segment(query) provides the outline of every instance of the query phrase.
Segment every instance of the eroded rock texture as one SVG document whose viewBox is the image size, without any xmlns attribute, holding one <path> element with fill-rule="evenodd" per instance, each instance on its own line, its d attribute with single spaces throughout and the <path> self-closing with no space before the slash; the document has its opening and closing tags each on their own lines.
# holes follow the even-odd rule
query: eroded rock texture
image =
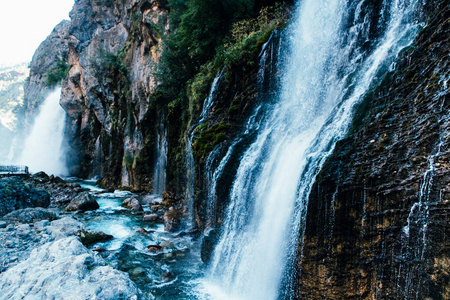
<svg viewBox="0 0 450 300">
<path fill-rule="evenodd" d="M 450 192 L 449 183 L 450 127 L 449 62 L 450 10 L 447 1 L 440 1 L 427 8 L 429 21 L 412 46 L 404 51 L 395 71 L 389 74 L 378 87 L 374 89 L 361 105 L 356 115 L 351 133 L 347 138 L 339 142 L 318 178 L 310 198 L 304 243 L 299 246 L 299 298 L 312 299 L 450 299 L 450 278 L 448 274 L 450 251 Z"/>
<path fill-rule="evenodd" d="M 154 70 L 159 57 L 160 34 L 166 30 L 168 25 L 166 9 L 162 1 L 77 1 L 71 13 L 70 33 L 77 41 L 70 44 L 68 59 L 70 67 L 67 78 L 63 83 L 62 105 L 69 114 L 68 134 L 72 160 L 68 162 L 72 168 L 71 173 L 81 176 L 102 176 L 104 185 L 115 185 L 132 186 L 148 190 L 152 171 L 151 166 L 152 155 L 139 155 L 147 145 L 151 154 L 154 148 L 151 139 L 144 140 L 144 130 L 152 130 L 153 126 L 143 124 L 146 118 L 153 114 L 149 112 L 151 101 L 150 96 L 156 85 Z"/>
<path fill-rule="evenodd" d="M 67 112 L 66 136 L 68 140 L 68 162 L 71 174 L 81 177 L 103 177 L 101 184 L 108 186 L 127 186 L 143 190 L 150 190 L 152 177 L 157 125 L 161 114 L 157 111 L 153 94 L 157 85 L 154 73 L 161 53 L 161 35 L 168 30 L 168 12 L 165 1 L 156 1 L 152 0 L 140 1 L 81 0 L 76 2 L 70 14 L 71 20 L 62 22 L 42 44 L 36 52 L 31 63 L 30 79 L 26 87 L 26 102 L 27 122 L 31 122 L 37 111 L 37 107 L 41 103 L 52 86 L 62 83 L 61 105 Z"/>
<path fill-rule="evenodd" d="M 70 299 L 142 299 L 142 294 L 136 286 L 125 273 L 118 271 L 107 265 L 103 259 L 86 248 L 82 244 L 76 237 L 70 237 L 53 242 L 48 243 L 34 250 L 27 260 L 13 267 L 0 275 L 0 287 L 2 291 L 0 299 L 21 299 L 25 298 Z"/>
</svg>

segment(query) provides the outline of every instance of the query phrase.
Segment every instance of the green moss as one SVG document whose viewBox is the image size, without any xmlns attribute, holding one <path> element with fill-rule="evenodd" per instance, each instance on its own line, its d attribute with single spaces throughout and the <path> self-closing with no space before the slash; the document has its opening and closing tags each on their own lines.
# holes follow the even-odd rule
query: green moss
<svg viewBox="0 0 450 300">
<path fill-rule="evenodd" d="M 123 158 L 123 165 L 129 168 L 131 168 L 133 164 L 134 160 L 134 157 L 128 152 L 126 152 Z"/>
<path fill-rule="evenodd" d="M 233 106 L 230 107 L 227 112 L 230 117 L 232 117 L 236 116 L 238 111 L 238 107 L 233 105 Z"/>
<path fill-rule="evenodd" d="M 212 126 L 207 130 L 203 125 L 202 129 L 197 130 L 197 127 L 195 133 L 199 135 L 195 140 L 193 144 L 194 153 L 194 157 L 197 161 L 208 153 L 217 145 L 225 140 L 226 140 L 226 136 L 225 132 L 229 129 L 229 125 L 222 122 Z"/>
</svg>

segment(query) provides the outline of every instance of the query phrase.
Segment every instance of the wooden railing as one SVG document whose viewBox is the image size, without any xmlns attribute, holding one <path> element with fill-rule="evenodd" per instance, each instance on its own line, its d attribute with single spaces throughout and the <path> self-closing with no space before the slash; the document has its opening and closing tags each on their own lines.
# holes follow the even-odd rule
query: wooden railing
<svg viewBox="0 0 450 300">
<path fill-rule="evenodd" d="M 27 175 L 29 174 L 29 170 L 27 166 L 15 165 L 7 165 L 9 166 L 0 165 L 0 177 L 8 176 Z"/>
</svg>

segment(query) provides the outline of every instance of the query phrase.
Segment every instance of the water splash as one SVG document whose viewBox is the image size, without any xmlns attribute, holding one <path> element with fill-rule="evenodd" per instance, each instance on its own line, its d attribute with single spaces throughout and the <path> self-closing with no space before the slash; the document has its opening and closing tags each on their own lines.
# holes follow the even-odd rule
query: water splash
<svg viewBox="0 0 450 300">
<path fill-rule="evenodd" d="M 29 135 L 24 142 L 24 149 L 19 160 L 20 163 L 29 166 L 30 172 L 35 172 L 44 171 L 49 174 L 62 175 L 67 174 L 67 168 L 65 164 L 63 141 L 64 130 L 66 114 L 59 103 L 61 92 L 61 88 L 57 88 L 44 100 L 39 113 L 36 117 L 33 126 Z"/>
</svg>

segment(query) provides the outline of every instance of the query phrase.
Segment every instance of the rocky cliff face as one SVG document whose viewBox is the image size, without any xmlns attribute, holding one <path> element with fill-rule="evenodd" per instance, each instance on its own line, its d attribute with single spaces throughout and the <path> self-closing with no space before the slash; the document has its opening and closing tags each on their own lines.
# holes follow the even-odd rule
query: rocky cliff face
<svg viewBox="0 0 450 300">
<path fill-rule="evenodd" d="M 53 85 L 63 84 L 61 104 L 68 114 L 66 137 L 69 141 L 69 164 L 71 174 L 82 177 L 102 177 L 102 185 L 129 186 L 138 189 L 150 189 L 156 127 L 158 115 L 152 94 L 157 84 L 154 74 L 160 54 L 161 35 L 168 30 L 168 19 L 165 1 L 95 1 L 81 0 L 76 2 L 70 14 L 71 22 L 63 21 L 41 45 L 36 52 L 31 65 L 30 80 L 26 87 L 26 102 L 27 120 L 32 120 L 39 105 Z"/>
<path fill-rule="evenodd" d="M 152 160 L 152 138 L 146 139 L 147 131 L 152 131 L 155 126 L 146 119 L 156 117 L 151 96 L 157 84 L 153 74 L 159 55 L 160 34 L 168 29 L 167 11 L 162 1 L 77 1 L 71 13 L 70 33 L 74 40 L 69 45 L 68 58 L 69 66 L 68 77 L 64 80 L 61 104 L 67 112 L 69 117 L 68 132 L 73 160 L 68 162 L 73 168 L 70 173 L 83 177 L 92 176 L 103 177 L 102 184 L 107 185 L 133 186 L 139 189 L 149 189 Z M 149 149 L 149 155 L 140 155 L 147 145 Z"/>
<path fill-rule="evenodd" d="M 380 86 L 375 87 L 360 106 L 354 119 L 351 134 L 338 144 L 318 178 L 310 198 L 304 243 L 299 246 L 299 298 L 313 299 L 450 299 L 450 279 L 448 275 L 450 248 L 448 239 L 450 202 L 449 186 L 450 174 L 448 169 L 450 124 L 448 113 L 450 96 L 448 87 L 449 73 L 449 24 L 450 10 L 447 1 L 441 1 L 427 8 L 428 21 L 413 45 L 403 52 L 395 70 L 386 76 Z"/>
<path fill-rule="evenodd" d="M 40 104 L 44 101 L 45 97 L 52 91 L 52 85 L 49 79 L 57 72 L 59 66 L 64 65 L 68 58 L 69 46 L 74 40 L 70 33 L 70 23 L 67 21 L 63 21 L 57 25 L 47 38 L 37 49 L 30 64 L 30 72 L 28 81 L 24 84 L 24 100 L 25 122 L 25 129 L 28 129 L 38 112 Z M 55 77 L 55 81 L 59 80 Z"/>
</svg>

